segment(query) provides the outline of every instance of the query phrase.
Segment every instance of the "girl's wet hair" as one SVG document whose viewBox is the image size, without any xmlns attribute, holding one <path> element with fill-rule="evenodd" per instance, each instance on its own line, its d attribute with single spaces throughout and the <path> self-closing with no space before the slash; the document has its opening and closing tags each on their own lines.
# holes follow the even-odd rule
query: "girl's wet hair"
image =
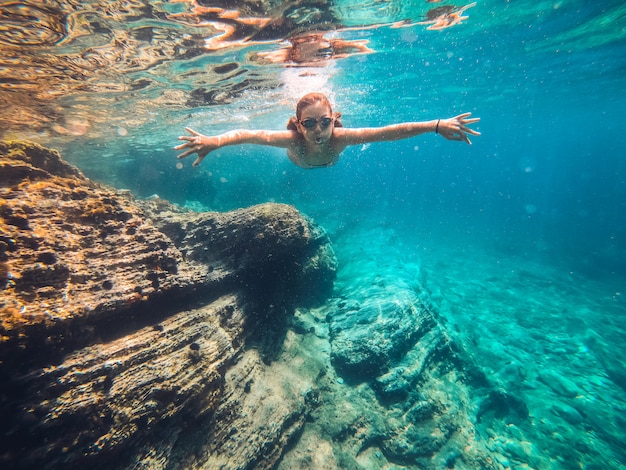
<svg viewBox="0 0 626 470">
<path fill-rule="evenodd" d="M 301 98 L 298 102 L 296 108 L 296 116 L 290 118 L 287 124 L 287 129 L 297 131 L 296 123 L 300 119 L 304 109 L 309 106 L 319 102 L 328 107 L 332 115 L 332 107 L 328 99 L 324 94 L 318 93 L 309 93 Z M 334 126 L 337 127 L 344 127 L 339 120 L 341 114 L 336 112 Z"/>
</svg>

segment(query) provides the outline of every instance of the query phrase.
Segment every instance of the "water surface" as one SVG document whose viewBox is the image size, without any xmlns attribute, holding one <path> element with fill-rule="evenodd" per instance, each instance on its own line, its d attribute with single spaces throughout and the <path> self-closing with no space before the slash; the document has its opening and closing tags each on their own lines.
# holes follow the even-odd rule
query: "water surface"
<svg viewBox="0 0 626 470">
<path fill-rule="evenodd" d="M 0 132 L 5 139 L 26 139 L 57 148 L 89 177 L 146 197 L 157 195 L 198 210 L 228 210 L 268 201 L 287 202 L 316 219 L 334 239 L 340 261 L 349 259 L 374 229 L 391 230 L 398 241 L 398 253 L 420 263 L 424 283 L 457 336 L 504 387 L 525 397 L 535 421 L 523 430 L 543 468 L 625 468 L 624 448 L 626 293 L 626 135 L 623 130 L 626 101 L 626 4 L 620 1 L 482 1 L 455 6 L 446 2 L 359 1 L 225 2 L 94 1 L 1 2 L 0 11 Z M 237 128 L 283 129 L 300 96 L 313 90 L 327 93 L 346 126 L 375 126 L 404 121 L 437 119 L 469 111 L 482 119 L 471 147 L 430 134 L 399 142 L 350 147 L 334 168 L 310 171 L 294 167 L 281 150 L 249 146 L 221 149 L 193 169 L 190 160 L 176 161 L 174 147 L 185 126 L 210 134 Z M 538 372 L 545 369 L 579 386 L 580 395 L 566 400 Z M 576 409 L 581 421 L 554 411 L 566 406 Z M 377 237 L 372 234 L 367 250 L 375 258 Z M 521 362 L 527 367 L 524 378 L 510 369 Z"/>
</svg>

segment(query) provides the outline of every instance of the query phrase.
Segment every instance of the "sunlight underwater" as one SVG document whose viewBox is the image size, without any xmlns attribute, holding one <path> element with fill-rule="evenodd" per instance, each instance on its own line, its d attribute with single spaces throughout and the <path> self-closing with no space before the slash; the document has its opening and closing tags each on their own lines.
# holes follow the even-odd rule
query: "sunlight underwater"
<svg viewBox="0 0 626 470">
<path fill-rule="evenodd" d="M 626 169 L 622 156 L 626 18 L 623 2 L 470 2 L 462 6 L 443 2 L 237 2 L 174 2 L 6 3 L 0 6 L 0 134 L 0 319 L 0 407 L 3 417 L 0 462 L 5 468 L 138 468 L 589 469 L 626 468 L 626 365 L 625 361 Z M 195 169 L 171 150 L 186 126 L 213 135 L 236 128 L 283 130 L 300 96 L 311 91 L 326 92 L 347 127 L 366 127 L 451 116 L 468 111 L 482 118 L 471 148 L 431 134 L 400 142 L 356 146 L 345 151 L 336 167 L 310 171 L 293 167 L 281 149 L 247 146 L 220 149 Z"/>
</svg>

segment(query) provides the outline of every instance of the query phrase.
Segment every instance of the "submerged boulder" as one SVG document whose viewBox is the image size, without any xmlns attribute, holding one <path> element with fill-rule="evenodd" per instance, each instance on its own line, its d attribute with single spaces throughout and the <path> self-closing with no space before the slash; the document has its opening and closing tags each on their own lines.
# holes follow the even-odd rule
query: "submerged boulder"
<svg viewBox="0 0 626 470">
<path fill-rule="evenodd" d="M 391 365 L 399 361 L 420 337 L 435 326 L 435 320 L 432 314 L 419 300 L 416 294 L 408 289 L 382 295 L 364 296 L 356 305 L 345 302 L 339 302 L 336 312 L 332 315 L 330 325 L 334 363 L 339 372 L 355 378 L 368 380 L 387 371 Z"/>
<path fill-rule="evenodd" d="M 305 468 L 304 462 L 314 458 L 310 449 L 323 449 L 326 444 L 332 446 L 332 455 L 328 454 L 320 468 L 393 468 L 400 466 L 413 469 L 468 468 L 492 469 L 500 468 L 490 455 L 486 442 L 476 433 L 474 400 L 479 401 L 490 383 L 448 332 L 443 319 L 437 313 L 424 287 L 423 272 L 391 230 L 376 226 L 368 230 L 345 235 L 337 241 L 342 259 L 335 290 L 337 296 L 322 308 L 328 327 L 328 359 L 338 375 L 324 398 L 325 406 L 313 411 L 313 424 L 305 427 L 303 441 L 285 456 L 283 468 Z"/>
<path fill-rule="evenodd" d="M 309 406 L 303 396 L 273 392 L 284 406 L 272 416 L 274 427 L 267 427 L 265 421 L 247 422 L 235 411 L 245 405 L 252 410 L 260 408 L 254 400 L 255 378 L 263 375 L 295 305 L 321 302 L 332 290 L 337 263 L 325 232 L 291 206 L 266 204 L 223 214 L 186 212 L 164 201 L 138 202 L 128 193 L 94 183 L 61 159 L 59 153 L 34 144 L 3 141 L 0 146 L 0 410 L 1 414 L 0 465 L 18 468 L 75 468 L 149 465 L 153 468 L 166 465 L 167 458 L 149 459 L 203 422 L 203 448 L 211 449 L 203 458 L 206 466 L 220 455 L 229 454 L 233 468 L 271 468 L 303 424 Z M 241 443 L 256 442 L 245 450 L 232 453 L 234 431 Z"/>
</svg>

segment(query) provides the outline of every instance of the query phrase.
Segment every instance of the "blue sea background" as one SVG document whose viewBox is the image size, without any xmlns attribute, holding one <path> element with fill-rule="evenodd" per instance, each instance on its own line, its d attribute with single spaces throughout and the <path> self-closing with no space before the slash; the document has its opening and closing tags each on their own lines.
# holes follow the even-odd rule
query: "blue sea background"
<svg viewBox="0 0 626 470">
<path fill-rule="evenodd" d="M 228 105 L 176 111 L 159 109 L 146 124 L 121 137 L 115 124 L 102 139 L 79 138 L 67 143 L 66 158 L 77 163 L 89 176 L 129 188 L 141 196 L 157 195 L 179 203 L 195 201 L 208 209 L 228 210 L 270 200 L 294 204 L 323 224 L 373 219 L 391 223 L 400 231 L 429 237 L 454 236 L 459 243 L 501 247 L 597 276 L 626 275 L 626 238 L 624 218 L 626 203 L 625 135 L 624 131 L 626 51 L 624 7 L 620 2 L 556 2 L 505 4 L 483 2 L 468 11 L 467 23 L 442 31 L 426 31 L 424 26 L 376 29 L 341 33 L 344 39 L 367 39 L 375 53 L 341 59 L 307 77 L 300 69 L 274 68 L 277 89 L 252 89 Z M 404 121 L 427 120 L 469 112 L 482 119 L 476 128 L 483 134 L 466 147 L 429 134 L 405 141 L 349 148 L 336 167 L 323 171 L 305 171 L 292 167 L 281 150 L 256 147 L 225 148 L 211 155 L 201 167 L 176 169 L 174 146 L 185 125 L 210 135 L 236 128 L 283 129 L 300 95 L 316 89 L 328 94 L 346 126 L 377 126 Z M 249 50 L 237 49 L 203 57 L 178 67 L 203 69 L 208 64 L 237 62 L 245 64 Z M 120 113 L 138 113 L 142 109 L 120 109 Z"/>
<path fill-rule="evenodd" d="M 106 108 L 109 123 L 94 125 L 92 134 L 73 136 L 38 133 L 27 137 L 60 149 L 65 158 L 95 180 L 130 190 L 139 197 L 158 196 L 196 210 L 229 210 L 269 201 L 292 204 L 327 229 L 342 267 L 356 258 L 367 258 L 361 269 L 385 271 L 410 262 L 420 267 L 419 280 L 455 336 L 495 382 L 527 402 L 533 421 L 521 427 L 524 440 L 531 442 L 535 468 L 626 468 L 626 220 L 626 5 L 621 1 L 482 1 L 466 11 L 469 18 L 461 24 L 441 31 L 427 30 L 425 25 L 345 29 L 332 33 L 345 40 L 368 40 L 373 53 L 352 55 L 318 67 L 291 67 L 253 63 L 249 54 L 275 48 L 276 43 L 230 48 L 172 64 L 168 75 L 152 76 L 163 88 L 189 93 L 191 89 L 182 76 L 190 71 L 205 71 L 216 64 L 237 63 L 250 75 L 269 76 L 272 86 L 251 87 L 221 105 L 189 107 L 158 105 L 162 89 L 152 88 L 110 99 L 115 93 L 61 100 L 68 110 L 77 103 L 96 114 Z M 209 155 L 199 167 L 191 168 L 191 158 L 179 162 L 173 149 L 186 126 L 211 135 L 235 128 L 283 129 L 301 95 L 311 91 L 326 92 L 346 127 L 361 127 L 451 117 L 467 111 L 480 118 L 471 146 L 429 134 L 402 141 L 349 147 L 334 168 L 307 171 L 291 165 L 282 149 L 251 146 L 225 148 Z M 372 5 L 363 3 L 364 15 L 370 24 L 382 23 Z M 339 286 L 349 283 L 354 272 L 340 268 Z M 356 10 L 346 7 L 346 24 L 358 22 Z M 413 8 L 425 11 L 425 1 Z"/>
</svg>

